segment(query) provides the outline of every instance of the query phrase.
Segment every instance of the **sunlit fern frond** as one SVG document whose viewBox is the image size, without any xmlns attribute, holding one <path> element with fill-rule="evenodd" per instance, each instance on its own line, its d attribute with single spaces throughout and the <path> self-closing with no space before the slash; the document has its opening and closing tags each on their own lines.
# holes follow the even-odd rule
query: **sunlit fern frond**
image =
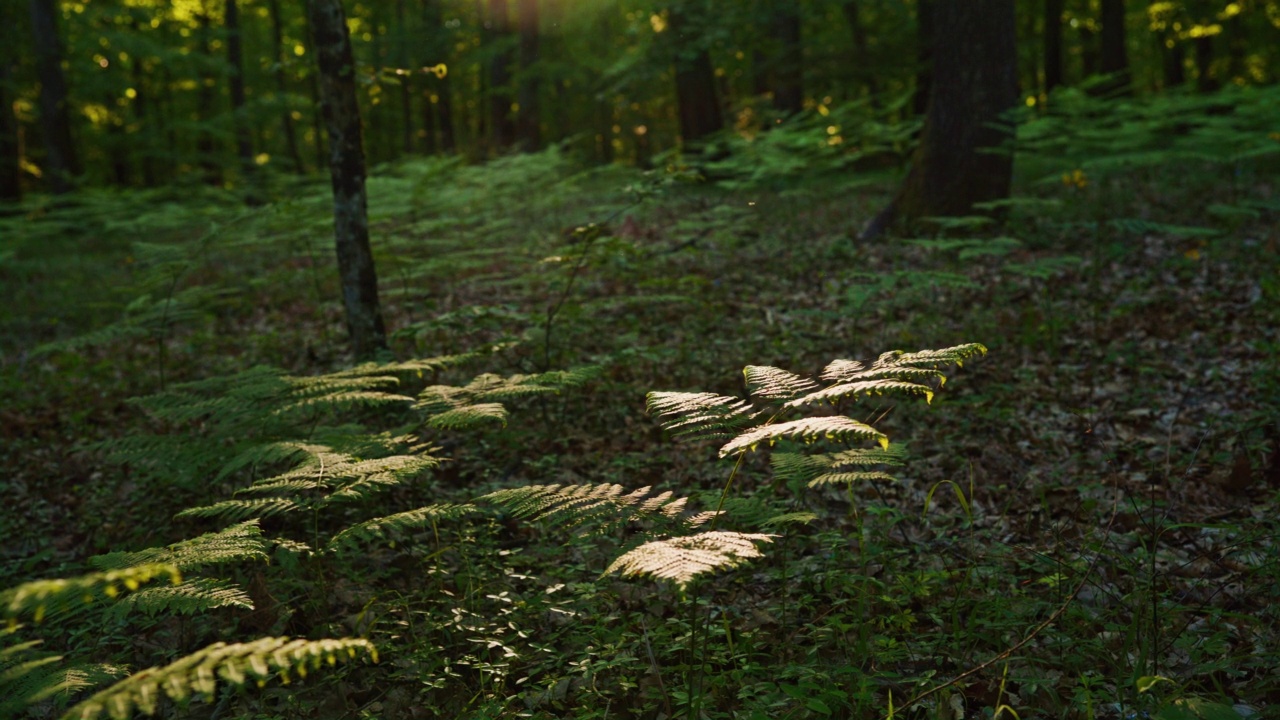
<svg viewBox="0 0 1280 720">
<path fill-rule="evenodd" d="M 506 408 L 499 402 L 466 405 L 446 410 L 430 417 L 427 422 L 428 426 L 439 429 L 453 430 L 468 429 L 490 424 L 506 425 L 508 414 Z"/>
<path fill-rule="evenodd" d="M 364 655 L 377 662 L 377 650 L 366 640 L 353 638 L 312 640 L 267 637 L 247 643 L 234 644 L 216 643 L 162 667 L 154 667 L 140 671 L 106 688 L 74 706 L 63 715 L 63 720 L 94 720 L 99 717 L 126 718 L 136 710 L 148 714 L 155 714 L 161 697 L 166 696 L 175 701 L 185 701 L 194 696 L 213 698 L 219 679 L 233 686 L 264 682 L 276 676 L 286 683 L 293 676 L 304 677 L 313 671 Z"/>
<path fill-rule="evenodd" d="M 868 381 L 837 384 L 808 394 L 786 403 L 784 407 L 793 408 L 836 401 L 842 398 L 895 393 L 922 395 L 930 404 L 934 393 L 933 388 L 915 383 L 881 379 Z"/>
<path fill-rule="evenodd" d="M 952 347 L 935 350 L 926 350 L 914 352 L 892 351 L 882 354 L 874 364 L 873 368 L 910 366 L 921 367 L 936 367 L 950 365 L 963 366 L 963 362 L 972 357 L 986 354 L 988 348 L 978 343 L 970 343 Z"/>
<path fill-rule="evenodd" d="M 490 373 L 479 375 L 464 386 L 433 385 L 423 389 L 419 394 L 415 408 L 434 415 L 473 406 L 497 403 L 524 397 L 557 393 L 562 389 L 579 385 L 598 374 L 600 368 L 590 366 L 571 370 L 505 377 Z"/>
<path fill-rule="evenodd" d="M 819 477 L 849 467 L 867 467 L 879 465 L 892 466 L 901 466 L 905 463 L 906 453 L 905 447 L 899 443 L 886 448 L 854 448 L 832 453 L 807 455 L 793 452 L 777 452 L 770 457 L 775 477 L 784 482 L 802 482 L 807 484 Z"/>
<path fill-rule="evenodd" d="M 115 599 L 123 592 L 131 592 L 154 580 L 163 579 L 175 584 L 181 581 L 180 570 L 172 564 L 151 563 L 128 568 L 87 574 L 74 578 L 31 581 L 0 593 L 0 607 L 8 620 L 13 621 L 29 614 L 36 623 L 51 615 L 85 606 L 100 598 Z"/>
<path fill-rule="evenodd" d="M 263 498 L 259 499 L 235 499 L 223 501 L 209 505 L 190 508 L 177 513 L 174 517 L 197 517 L 218 518 L 226 520 L 243 520 L 253 518 L 262 518 L 302 511 L 306 508 L 286 498 Z"/>
<path fill-rule="evenodd" d="M 267 561 L 267 544 L 263 537 L 257 520 L 250 520 L 232 526 L 218 532 L 209 533 L 162 548 L 152 548 L 131 552 L 115 552 L 90 558 L 89 563 L 98 570 L 116 570 L 154 563 L 165 563 L 170 564 L 185 572 L 202 566 L 246 560 Z"/>
<path fill-rule="evenodd" d="M 662 427 L 677 436 L 711 437 L 716 438 L 729 436 L 748 426 L 758 414 L 750 403 L 741 399 L 708 392 L 700 393 L 678 392 L 649 392 L 646 399 L 647 408 L 650 413 L 657 416 Z"/>
<path fill-rule="evenodd" d="M 605 570 L 604 575 L 617 572 L 625 576 L 645 576 L 674 581 L 682 590 L 699 575 L 719 569 L 736 567 L 750 559 L 763 556 L 756 543 L 772 542 L 774 535 L 720 531 L 710 531 L 693 535 L 648 542 L 620 556 Z"/>
<path fill-rule="evenodd" d="M 773 530 L 777 530 L 790 525 L 807 524 L 819 518 L 813 512 L 802 511 L 779 514 L 766 519 L 760 523 L 762 528 Z"/>
<path fill-rule="evenodd" d="M 488 354 L 493 350 L 500 349 L 500 345 L 493 348 L 456 354 L 388 363 L 364 363 L 351 368 L 333 373 L 329 377 L 351 377 L 401 375 L 409 375 L 421 378 L 426 372 L 434 373 L 449 368 L 461 365 Z"/>
<path fill-rule="evenodd" d="M 937 369 L 906 366 L 896 366 L 872 368 L 865 368 L 859 363 L 837 360 L 827 366 L 819 377 L 829 382 L 842 383 L 887 379 L 921 381 L 936 379 L 941 383 L 945 383 L 945 376 Z M 850 363 L 847 365 L 837 365 L 837 363 Z"/>
<path fill-rule="evenodd" d="M 747 387 L 753 397 L 779 401 L 788 401 L 810 392 L 819 386 L 814 381 L 783 369 L 767 366 L 748 366 L 743 369 Z"/>
<path fill-rule="evenodd" d="M 843 416 L 824 416 L 802 419 L 769 425 L 759 426 L 739 435 L 720 449 L 720 458 L 753 450 L 762 442 L 773 443 L 780 439 L 787 438 L 809 441 L 820 439 L 839 441 L 851 438 L 863 438 L 874 439 L 884 447 L 888 446 L 887 436 L 870 426 Z"/>
<path fill-rule="evenodd" d="M 151 617 L 163 613 L 191 615 L 208 610 L 227 607 L 234 607 L 249 610 L 253 609 L 253 603 L 248 594 L 238 586 L 228 581 L 208 578 L 187 579 L 177 585 L 148 587 L 124 597 L 114 608 L 119 617 L 135 609 Z"/>
<path fill-rule="evenodd" d="M 601 523 L 609 525 L 644 516 L 656 515 L 670 519 L 678 518 L 684 509 L 688 498 L 675 498 L 670 491 L 651 495 L 652 487 L 644 487 L 629 493 L 620 485 L 605 483 L 597 486 L 577 485 L 537 485 L 499 490 L 479 498 L 509 510 L 514 516 L 524 519 L 544 519 L 555 525 L 574 527 L 588 523 Z"/>
<path fill-rule="evenodd" d="M 828 485 L 841 484 L 852 484 L 867 481 L 882 480 L 888 482 L 897 482 L 896 477 L 881 471 L 855 471 L 849 472 L 825 473 L 814 478 L 807 483 L 810 488 Z"/>
<path fill-rule="evenodd" d="M 328 543 L 328 550 L 334 550 L 363 541 L 401 537 L 412 531 L 431 525 L 439 521 L 461 517 L 475 511 L 475 506 L 468 504 L 441 504 L 428 506 L 387 516 L 370 519 L 350 526 L 335 535 Z"/>
<path fill-rule="evenodd" d="M 304 459 L 298 466 L 284 473 L 260 480 L 236 493 L 240 495 L 272 495 L 305 507 L 322 507 L 332 502 L 358 500 L 379 489 L 401 484 L 437 466 L 440 461 L 428 455 L 399 455 L 361 460 L 323 445 L 296 444 Z M 279 511 L 285 512 L 290 510 L 282 507 Z"/>
</svg>

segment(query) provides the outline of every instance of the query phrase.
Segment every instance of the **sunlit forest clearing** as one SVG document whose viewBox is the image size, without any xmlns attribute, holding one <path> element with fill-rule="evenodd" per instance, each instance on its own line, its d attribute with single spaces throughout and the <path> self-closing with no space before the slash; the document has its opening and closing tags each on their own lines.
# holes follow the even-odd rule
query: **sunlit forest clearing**
<svg viewBox="0 0 1280 720">
<path fill-rule="evenodd" d="M 0 0 L 0 538 L 0 718 L 401 719 L 446 718 L 1012 718 L 1218 720 L 1280 717 L 1280 232 L 1280 2 L 1192 0 L 475 0 Z"/>
</svg>

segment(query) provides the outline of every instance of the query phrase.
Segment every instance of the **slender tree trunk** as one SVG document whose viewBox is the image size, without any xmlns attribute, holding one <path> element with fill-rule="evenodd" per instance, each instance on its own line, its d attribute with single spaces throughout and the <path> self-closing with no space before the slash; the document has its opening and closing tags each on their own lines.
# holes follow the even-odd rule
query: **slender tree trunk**
<svg viewBox="0 0 1280 720">
<path fill-rule="evenodd" d="M 520 79 L 518 97 L 519 110 L 518 119 L 518 133 L 521 149 L 525 151 L 535 151 L 541 147 L 540 116 L 540 68 L 538 64 L 540 57 L 540 30 L 538 0 L 516 0 L 520 42 L 519 49 Z"/>
<path fill-rule="evenodd" d="M 412 153 L 414 149 L 413 137 L 415 133 L 414 129 L 412 99 L 413 71 L 408 48 L 409 29 L 407 24 L 405 10 L 405 0 L 396 0 L 395 6 L 396 24 L 396 60 L 397 76 L 400 82 L 399 89 L 401 116 L 402 142 L 402 152 L 407 155 Z"/>
<path fill-rule="evenodd" d="M 45 174 L 49 178 L 50 188 L 56 195 L 72 190 L 76 178 L 82 171 L 72 135 L 67 86 L 62 70 L 63 50 L 57 27 L 57 8 L 55 0 L 30 0 L 31 30 L 35 48 L 37 76 L 40 82 L 40 118 L 45 140 L 46 158 Z"/>
<path fill-rule="evenodd" d="M 971 214 L 975 203 L 1008 198 L 1012 174 L 1012 155 L 992 152 L 1011 137 L 1004 114 L 1015 105 L 1017 97 L 1017 59 L 1014 0 L 936 0 L 934 7 L 937 34 L 934 46 L 934 73 L 922 138 L 911 168 L 897 197 L 863 232 L 864 239 L 877 236 L 896 220 L 910 221 L 929 216 L 953 216 Z"/>
<path fill-rule="evenodd" d="M 1185 64 L 1185 46 L 1171 33 L 1165 33 L 1155 36 L 1159 43 L 1162 62 L 1162 68 L 1163 82 L 1165 89 L 1180 87 L 1186 83 Z"/>
<path fill-rule="evenodd" d="M 206 128 L 200 128 L 197 137 L 197 151 L 205 182 L 211 185 L 222 185 L 221 164 L 217 155 L 217 145 L 213 133 Z M 209 124 L 214 116 L 215 92 L 216 80 L 205 70 L 201 70 L 199 80 L 200 84 L 197 100 L 198 121 L 202 124 Z M 211 19 L 202 0 L 199 12 L 196 16 L 201 51 L 208 57 L 212 58 Z"/>
<path fill-rule="evenodd" d="M 715 78 L 709 52 L 701 29 L 706 21 L 705 12 L 687 13 L 694 1 L 670 6 L 668 28 L 670 42 L 674 43 L 675 82 L 682 143 L 688 151 L 697 152 L 707 137 L 723 129 L 724 123 L 722 111 L 717 95 Z M 705 11 L 699 2 L 696 10 Z"/>
<path fill-rule="evenodd" d="M 1101 72 L 1112 77 L 1106 89 L 1114 92 L 1125 91 L 1129 88 L 1131 78 L 1126 46 L 1125 9 L 1124 0 L 1101 0 Z"/>
<path fill-rule="evenodd" d="M 489 64 L 488 73 L 490 98 L 489 113 L 492 146 L 500 152 L 512 146 L 516 137 L 516 128 L 512 117 L 511 66 L 513 59 L 510 14 L 508 0 L 488 0 L 486 24 L 491 42 L 500 45 Z"/>
<path fill-rule="evenodd" d="M 239 19 L 238 0 L 224 0 L 224 26 L 226 33 L 227 61 L 231 71 L 228 85 L 237 152 L 242 173 L 247 177 L 253 173 L 255 166 L 251 132 L 245 115 L 246 93 L 244 70 L 242 36 Z"/>
<path fill-rule="evenodd" d="M 327 167 L 327 156 L 325 152 L 323 121 L 321 109 L 322 102 L 317 67 L 314 63 L 308 70 L 307 79 L 312 111 L 311 116 L 316 168 L 321 169 Z M 308 38 L 315 38 L 315 33 L 311 23 L 310 0 L 302 0 L 303 6 L 303 16 Z"/>
<path fill-rule="evenodd" d="M 11 88 L 12 66 L 7 59 L 0 62 L 0 202 L 21 200 L 22 195 L 21 174 L 21 159 L 17 120 L 13 112 L 13 96 Z"/>
<path fill-rule="evenodd" d="M 422 9 L 425 28 L 431 39 L 427 46 L 431 56 L 425 60 L 431 67 L 442 63 L 451 68 L 449 61 L 451 57 L 449 36 L 444 24 L 441 0 L 423 0 Z M 431 112 L 434 104 L 435 118 L 438 123 L 440 139 L 439 144 L 440 150 L 449 153 L 455 152 L 457 147 L 454 124 L 451 84 L 449 74 L 432 81 L 436 98 L 434 103 L 428 103 L 427 112 Z"/>
<path fill-rule="evenodd" d="M 285 65 L 286 57 L 283 45 L 283 24 L 279 0 L 268 0 L 268 8 L 270 19 L 273 52 L 275 60 L 274 74 L 276 83 L 276 100 L 282 109 L 281 117 L 283 137 L 287 155 L 295 173 L 302 173 L 305 168 L 300 154 L 292 112 L 286 103 L 288 89 Z"/>
<path fill-rule="evenodd" d="M 1050 93 L 1056 88 L 1064 84 L 1062 41 L 1063 37 L 1063 19 L 1065 0 L 1045 0 L 1043 59 L 1044 87 L 1046 94 Z"/>
<path fill-rule="evenodd" d="M 1215 92 L 1219 87 L 1219 83 L 1213 76 L 1212 69 L 1214 57 L 1213 36 L 1205 35 L 1194 39 L 1194 58 L 1197 70 L 1197 90 L 1203 93 Z"/>
<path fill-rule="evenodd" d="M 379 301 L 376 271 L 370 246 L 367 214 L 366 167 L 356 89 L 354 60 L 341 0 L 309 0 L 309 16 L 317 55 L 323 112 L 329 136 L 330 169 L 334 199 L 335 241 L 347 324 L 355 357 L 360 360 L 370 359 L 388 345 Z"/>
<path fill-rule="evenodd" d="M 1080 47 L 1083 76 L 1087 78 L 1097 75 L 1100 71 L 1099 51 L 1095 32 L 1085 23 L 1080 23 L 1078 27 L 1079 43 Z"/>
<path fill-rule="evenodd" d="M 873 106 L 878 107 L 880 102 L 876 99 L 880 90 L 877 74 L 871 71 L 870 64 L 870 51 L 868 34 L 861 15 L 860 0 L 849 0 L 841 6 L 852 37 L 852 58 L 860 79 L 872 97 Z"/>
<path fill-rule="evenodd" d="M 775 45 L 776 53 L 773 59 L 773 107 L 785 115 L 799 113 L 803 107 L 803 64 L 801 38 L 801 20 L 799 4 L 792 0 L 770 0 L 770 29 Z"/>
<path fill-rule="evenodd" d="M 144 56 L 135 53 L 130 59 L 130 68 L 131 82 L 136 95 L 132 99 L 132 113 L 135 124 L 132 134 L 136 136 L 141 145 L 140 162 L 142 182 L 145 187 L 155 187 L 157 180 L 155 171 L 156 151 L 156 140 L 153 136 L 154 128 L 150 117 L 151 107 L 150 86 L 148 82 Z M 137 18 L 130 22 L 131 30 L 135 33 L 141 32 Z"/>
<path fill-rule="evenodd" d="M 936 15 L 935 7 L 938 0 L 918 0 L 917 9 L 917 50 L 916 57 L 917 67 L 912 109 L 917 117 L 924 116 L 927 112 L 934 71 L 934 55 Z"/>
</svg>

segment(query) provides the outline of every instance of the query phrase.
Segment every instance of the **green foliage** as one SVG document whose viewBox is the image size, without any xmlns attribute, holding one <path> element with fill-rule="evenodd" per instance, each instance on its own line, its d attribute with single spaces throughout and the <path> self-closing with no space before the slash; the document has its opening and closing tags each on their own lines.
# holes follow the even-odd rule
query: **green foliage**
<svg viewBox="0 0 1280 720">
<path fill-rule="evenodd" d="M 621 485 L 603 484 L 598 486 L 572 485 L 535 485 L 499 490 L 478 498 L 509 510 L 515 517 L 528 520 L 545 520 L 555 526 L 575 527 L 585 524 L 614 524 L 654 515 L 671 520 L 681 518 L 688 498 L 675 498 L 670 490 L 654 495 L 650 486 L 627 493 Z"/>
<path fill-rule="evenodd" d="M 216 643 L 167 665 L 141 670 L 80 702 L 63 714 L 63 720 L 91 720 L 105 716 L 118 720 L 126 720 L 135 710 L 151 715 L 156 714 L 161 695 L 176 701 L 184 701 L 193 696 L 213 697 L 219 679 L 235 687 L 253 682 L 261 686 L 274 676 L 287 683 L 293 675 L 304 678 L 311 672 L 362 656 L 378 661 L 377 650 L 366 640 L 353 638 L 313 640 L 267 637 L 246 643 Z"/>
<path fill-rule="evenodd" d="M 616 572 L 626 576 L 645 576 L 672 581 L 682 590 L 697 577 L 708 572 L 736 567 L 751 559 L 763 556 L 756 543 L 771 542 L 774 536 L 766 534 L 719 531 L 708 532 L 648 542 L 620 556 L 605 571 L 605 575 Z"/>
</svg>

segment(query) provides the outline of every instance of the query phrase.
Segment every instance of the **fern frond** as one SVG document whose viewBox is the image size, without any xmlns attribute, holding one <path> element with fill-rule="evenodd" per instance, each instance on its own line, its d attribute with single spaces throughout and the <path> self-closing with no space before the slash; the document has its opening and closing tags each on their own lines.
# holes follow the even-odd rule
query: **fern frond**
<svg viewBox="0 0 1280 720">
<path fill-rule="evenodd" d="M 824 416 L 822 417 L 806 418 L 770 425 L 756 427 L 738 436 L 721 448 L 719 454 L 721 458 L 755 449 L 762 442 L 773 443 L 782 438 L 795 438 L 807 441 L 812 441 L 822 438 L 833 440 L 842 440 L 850 438 L 873 438 L 887 449 L 889 442 L 887 436 L 870 426 L 843 416 Z"/>
<path fill-rule="evenodd" d="M 858 482 L 873 480 L 882 480 L 890 482 L 897 482 L 896 478 L 884 472 L 878 471 L 859 471 L 855 472 L 825 473 L 811 480 L 808 484 L 810 488 L 836 484 L 851 484 Z"/>
<path fill-rule="evenodd" d="M 842 398 L 862 396 L 874 394 L 879 395 L 889 392 L 923 395 L 928 403 L 932 403 L 933 389 L 924 385 L 894 380 L 871 380 L 863 382 L 842 383 L 810 393 L 786 403 L 783 407 L 794 408 L 824 402 L 833 402 Z"/>
<path fill-rule="evenodd" d="M 135 591 L 144 584 L 159 578 L 168 579 L 173 585 L 181 581 L 180 570 L 172 564 L 152 563 L 123 569 L 87 574 L 75 578 L 31 581 L 0 593 L 0 601 L 5 617 L 11 621 L 29 613 L 37 624 L 50 614 L 90 603 L 100 597 L 114 599 L 124 591 Z"/>
<path fill-rule="evenodd" d="M 673 581 L 682 590 L 699 575 L 718 569 L 735 567 L 750 559 L 763 556 L 755 544 L 762 542 L 772 542 L 774 535 L 720 531 L 711 531 L 693 535 L 648 542 L 626 553 L 614 561 L 603 574 L 618 572 L 624 576 L 646 576 Z"/>
<path fill-rule="evenodd" d="M 444 411 L 429 418 L 427 424 L 431 427 L 450 430 L 467 429 L 495 422 L 505 426 L 507 422 L 508 413 L 502 403 L 481 403 L 458 407 Z"/>
<path fill-rule="evenodd" d="M 364 654 L 377 662 L 377 650 L 366 640 L 353 638 L 314 640 L 267 637 L 248 643 L 234 644 L 216 643 L 165 666 L 143 670 L 97 693 L 68 710 L 62 720 L 92 720 L 105 715 L 119 720 L 127 717 L 135 710 L 154 715 L 162 693 L 175 701 L 183 701 L 194 695 L 210 697 L 214 694 L 219 678 L 232 685 L 241 686 L 251 681 L 262 683 L 275 675 L 287 683 L 293 674 L 304 678 L 310 671 Z"/>
<path fill-rule="evenodd" d="M 779 368 L 767 366 L 748 366 L 744 368 L 745 381 L 752 396 L 773 400 L 787 401 L 809 392 L 818 387 L 817 383 L 809 379 Z"/>
<path fill-rule="evenodd" d="M 819 477 L 845 467 L 862 467 L 878 465 L 899 466 L 904 465 L 906 454 L 905 448 L 899 443 L 886 448 L 856 448 L 828 454 L 818 454 L 808 455 L 797 453 L 783 452 L 775 453 L 770 457 L 775 477 L 784 482 L 798 482 L 809 483 Z"/>
<path fill-rule="evenodd" d="M 769 518 L 760 523 L 761 527 L 769 529 L 778 529 L 788 525 L 801 524 L 807 524 L 817 519 L 817 515 L 811 512 L 802 512 L 796 512 L 786 513 Z"/>
<path fill-rule="evenodd" d="M 750 403 L 741 399 L 708 392 L 700 393 L 676 392 L 649 392 L 646 398 L 648 412 L 657 416 L 663 428 L 677 435 L 690 435 L 704 437 L 721 437 L 745 427 L 757 414 Z"/>
<path fill-rule="evenodd" d="M 206 534 L 162 548 L 150 548 L 134 552 L 115 552 L 90 558 L 89 563 L 94 567 L 101 570 L 125 569 L 151 563 L 165 563 L 173 565 L 182 571 L 189 571 L 201 566 L 246 560 L 267 560 L 266 547 L 257 519 L 236 524 L 218 532 Z"/>
<path fill-rule="evenodd" d="M 115 608 L 120 617 L 135 609 L 153 617 L 162 612 L 190 615 L 207 610 L 226 607 L 236 607 L 252 611 L 254 606 L 248 594 L 238 586 L 228 581 L 205 578 L 195 578 L 173 586 L 144 588 L 126 597 Z"/>
<path fill-rule="evenodd" d="M 688 498 L 674 498 L 670 491 L 650 496 L 651 487 L 644 487 L 626 494 L 623 486 L 605 483 L 597 486 L 577 485 L 537 485 L 499 490 L 479 498 L 508 509 L 514 516 L 524 519 L 545 519 L 554 524 L 573 527 L 590 522 L 621 522 L 631 518 L 656 514 L 668 518 L 677 518 L 683 511 Z"/>
<path fill-rule="evenodd" d="M 15 717 L 28 706 L 70 689 L 65 674 L 59 667 L 62 657 L 36 649 L 42 641 L 36 640 L 0 647 L 0 712 L 5 717 Z M 16 627 L 0 629 L 0 638 L 11 636 L 17 631 Z"/>
<path fill-rule="evenodd" d="M 911 366 L 918 366 L 935 367 L 954 364 L 962 367 L 964 361 L 972 357 L 986 354 L 988 348 L 978 343 L 971 343 L 948 348 L 933 350 L 926 350 L 909 353 L 901 351 L 893 351 L 882 354 L 872 368 Z"/>
<path fill-rule="evenodd" d="M 252 518 L 260 518 L 296 512 L 305 508 L 286 498 L 264 498 L 260 499 L 244 500 L 235 499 L 223 501 L 209 505 L 190 508 L 177 513 L 174 517 L 198 517 L 219 518 L 231 520 L 242 520 Z"/>
<path fill-rule="evenodd" d="M 328 550 L 335 550 L 346 544 L 362 540 L 379 539 L 406 534 L 407 532 L 441 520 L 460 517 L 475 511 L 475 506 L 468 504 L 443 504 L 428 506 L 388 516 L 374 518 L 349 526 L 334 536 L 328 543 Z"/>
</svg>

